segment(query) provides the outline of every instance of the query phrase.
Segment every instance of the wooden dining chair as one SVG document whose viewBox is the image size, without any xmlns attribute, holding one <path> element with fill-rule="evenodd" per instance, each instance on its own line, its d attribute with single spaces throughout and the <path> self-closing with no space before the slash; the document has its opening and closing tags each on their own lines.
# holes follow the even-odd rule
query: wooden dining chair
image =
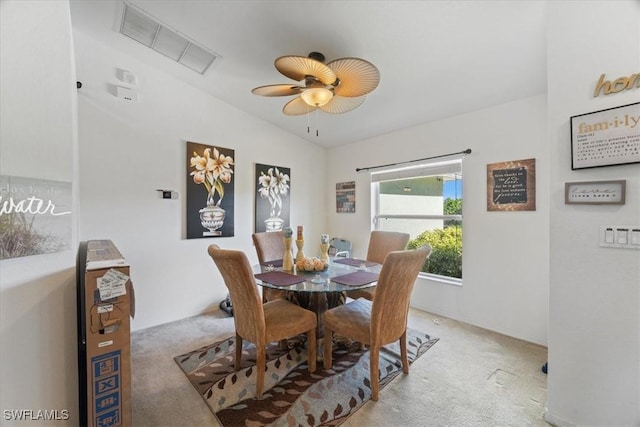
<svg viewBox="0 0 640 427">
<path fill-rule="evenodd" d="M 262 265 L 267 265 L 271 261 L 282 261 L 285 249 L 284 242 L 284 231 L 276 231 L 274 232 L 260 232 L 252 234 L 252 239 L 255 247 L 259 262 Z M 262 288 L 262 294 L 263 302 L 265 302 L 277 299 L 282 299 L 286 298 L 286 292 L 274 289 Z"/>
<path fill-rule="evenodd" d="M 306 332 L 308 351 L 308 367 L 310 372 L 314 372 L 316 368 L 316 337 L 317 315 L 283 299 L 279 299 L 262 304 L 251 266 L 244 252 L 240 251 L 222 249 L 216 245 L 211 245 L 207 248 L 209 254 L 217 266 L 230 293 L 234 309 L 234 320 L 236 335 L 235 370 L 239 370 L 244 339 L 255 344 L 257 357 L 256 364 L 257 377 L 256 384 L 256 396 L 262 398 L 266 363 L 266 347 L 268 343 L 280 341 Z"/>
<path fill-rule="evenodd" d="M 393 251 L 401 251 L 405 249 L 411 236 L 407 233 L 384 231 L 372 231 L 370 236 L 366 260 L 380 264 L 383 264 L 387 254 Z M 372 301 L 376 292 L 376 287 L 351 291 L 346 294 L 352 299 L 365 298 Z"/>
<path fill-rule="evenodd" d="M 418 249 L 390 252 L 386 257 L 379 275 L 376 296 L 373 302 L 362 298 L 356 300 L 329 310 L 324 315 L 324 369 L 332 368 L 332 341 L 333 333 L 349 338 L 369 346 L 370 352 L 370 376 L 373 401 L 377 401 L 379 392 L 379 355 L 381 346 L 400 340 L 402 370 L 407 375 L 409 371 L 406 334 L 410 296 L 419 272 L 431 250 L 429 244 Z"/>
</svg>

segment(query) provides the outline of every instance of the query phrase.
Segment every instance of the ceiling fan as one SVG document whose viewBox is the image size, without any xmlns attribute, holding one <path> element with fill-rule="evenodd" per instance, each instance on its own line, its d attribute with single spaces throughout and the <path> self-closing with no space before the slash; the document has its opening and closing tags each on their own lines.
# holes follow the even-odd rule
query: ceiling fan
<svg viewBox="0 0 640 427">
<path fill-rule="evenodd" d="M 299 95 L 283 107 L 283 113 L 287 115 L 303 115 L 318 109 L 328 113 L 337 114 L 346 113 L 360 106 L 366 100 L 366 95 L 375 89 L 379 85 L 380 77 L 378 69 L 368 61 L 357 58 L 345 58 L 337 59 L 326 64 L 324 55 L 317 52 L 311 52 L 308 57 L 298 56 L 284 56 L 277 58 L 274 62 L 276 69 L 285 76 L 302 83 L 301 85 L 291 84 L 279 84 L 256 87 L 252 90 L 253 94 L 264 96 L 286 96 Z"/>
</svg>

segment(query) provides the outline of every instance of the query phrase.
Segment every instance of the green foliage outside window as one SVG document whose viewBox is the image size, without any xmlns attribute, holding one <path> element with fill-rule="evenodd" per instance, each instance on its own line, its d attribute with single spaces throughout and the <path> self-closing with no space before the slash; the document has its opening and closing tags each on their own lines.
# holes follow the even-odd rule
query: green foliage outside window
<svg viewBox="0 0 640 427">
<path fill-rule="evenodd" d="M 422 269 L 423 272 L 450 277 L 458 278 L 462 278 L 462 227 L 459 221 L 447 221 L 444 229 L 427 230 L 422 233 L 415 239 L 409 242 L 407 248 L 410 249 L 415 249 L 425 244 L 429 244 L 432 248 L 432 252 Z M 462 214 L 462 199 L 445 199 L 444 214 Z"/>
<path fill-rule="evenodd" d="M 448 198 L 444 200 L 443 215 L 462 215 L 462 199 L 456 199 Z M 444 223 L 445 228 L 451 226 L 457 225 L 461 226 L 461 221 L 457 220 L 445 220 Z"/>
<path fill-rule="evenodd" d="M 445 215 L 454 214 L 462 214 L 462 199 L 457 199 L 447 198 L 444 202 L 444 206 L 443 210 Z"/>
<path fill-rule="evenodd" d="M 415 239 L 410 241 L 408 245 L 408 249 L 415 249 L 428 243 L 432 248 L 431 254 L 425 263 L 421 271 L 433 274 L 458 278 L 462 278 L 462 242 L 461 238 L 462 230 L 462 226 L 457 225 L 423 232 Z"/>
</svg>

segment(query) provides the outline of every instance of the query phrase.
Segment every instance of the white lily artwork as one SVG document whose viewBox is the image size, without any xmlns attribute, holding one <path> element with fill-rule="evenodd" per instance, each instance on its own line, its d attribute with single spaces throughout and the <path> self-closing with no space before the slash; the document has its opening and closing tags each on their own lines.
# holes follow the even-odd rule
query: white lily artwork
<svg viewBox="0 0 640 427">
<path fill-rule="evenodd" d="M 256 217 L 255 232 L 271 232 L 280 231 L 289 224 L 290 208 L 290 168 L 268 165 L 256 164 Z"/>
<path fill-rule="evenodd" d="M 187 142 L 187 154 L 189 175 L 190 179 L 187 180 L 187 238 L 216 237 L 222 236 L 229 237 L 234 235 L 233 213 L 234 203 L 234 184 L 233 180 L 234 168 L 234 150 L 200 144 L 192 142 Z"/>
</svg>

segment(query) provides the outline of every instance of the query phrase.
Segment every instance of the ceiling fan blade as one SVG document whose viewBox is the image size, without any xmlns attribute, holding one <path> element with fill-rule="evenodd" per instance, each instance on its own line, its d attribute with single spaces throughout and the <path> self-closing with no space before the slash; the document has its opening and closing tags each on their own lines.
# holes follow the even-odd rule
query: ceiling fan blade
<svg viewBox="0 0 640 427">
<path fill-rule="evenodd" d="M 283 56 L 276 59 L 274 63 L 277 70 L 285 76 L 297 81 L 302 81 L 307 76 L 312 76 L 325 85 L 327 85 L 335 82 L 337 77 L 333 70 L 326 65 L 312 58 L 300 56 Z"/>
<path fill-rule="evenodd" d="M 283 113 L 287 115 L 301 115 L 306 114 L 313 111 L 317 109 L 317 107 L 311 106 L 307 104 L 303 101 L 301 97 L 297 97 L 287 103 L 283 108 Z"/>
<path fill-rule="evenodd" d="M 278 84 L 274 85 L 269 85 L 257 87 L 252 90 L 253 94 L 264 96 L 289 96 L 298 94 L 302 92 L 303 88 L 299 86 L 288 84 Z"/>
<path fill-rule="evenodd" d="M 356 97 L 368 94 L 378 86 L 380 79 L 380 74 L 378 69 L 371 63 L 365 60 L 357 58 L 342 58 L 330 62 L 327 64 L 335 73 L 340 80 L 340 84 L 334 89 L 334 94 L 345 97 Z"/>
<path fill-rule="evenodd" d="M 333 114 L 340 114 L 348 112 L 353 110 L 361 105 L 365 100 L 367 96 L 353 97 L 345 97 L 334 95 L 331 101 L 324 105 L 319 107 L 322 111 Z"/>
</svg>

